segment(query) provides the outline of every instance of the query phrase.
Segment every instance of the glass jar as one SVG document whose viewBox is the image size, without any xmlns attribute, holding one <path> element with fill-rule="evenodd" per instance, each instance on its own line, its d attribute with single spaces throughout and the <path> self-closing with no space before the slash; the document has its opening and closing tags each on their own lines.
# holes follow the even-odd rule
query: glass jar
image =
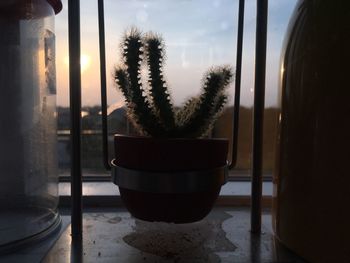
<svg viewBox="0 0 350 263">
<path fill-rule="evenodd" d="M 56 99 L 55 54 L 54 15 L 62 9 L 61 1 L 29 0 L 2 0 L 0 6 L 0 139 L 0 248 L 5 248 L 41 234 L 48 233 L 59 225 L 60 219 L 57 209 L 58 201 L 58 179 L 56 149 Z"/>
<path fill-rule="evenodd" d="M 350 2 L 343 0 L 338 1 L 324 0 L 300 0 L 296 7 L 289 26 L 282 57 L 280 85 L 281 89 L 281 108 L 279 128 L 276 169 L 274 175 L 274 225 L 276 236 L 288 247 L 310 262 L 350 262 L 350 229 L 348 225 L 350 221 L 350 190 L 350 174 L 348 169 L 350 142 L 350 93 L 349 82 L 350 40 Z"/>
</svg>

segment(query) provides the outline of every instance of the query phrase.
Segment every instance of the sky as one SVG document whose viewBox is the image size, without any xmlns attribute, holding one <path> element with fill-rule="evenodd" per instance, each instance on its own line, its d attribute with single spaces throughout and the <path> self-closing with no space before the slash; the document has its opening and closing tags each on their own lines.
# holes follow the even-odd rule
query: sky
<svg viewBox="0 0 350 263">
<path fill-rule="evenodd" d="M 107 69 L 107 88 L 108 104 L 121 105 L 124 101 L 113 81 L 113 70 L 120 62 L 120 56 L 119 45 L 125 30 L 134 25 L 144 32 L 151 31 L 160 33 L 165 41 L 166 53 L 165 73 L 174 104 L 179 105 L 188 97 L 198 94 L 204 73 L 213 66 L 230 65 L 234 68 L 236 60 L 236 46 L 238 7 L 238 0 L 105 0 L 106 59 Z M 100 105 L 100 84 L 98 31 L 97 0 L 81 0 L 81 38 L 82 68 L 82 105 Z M 289 19 L 297 0 L 269 0 L 269 9 L 267 53 L 266 90 L 265 102 L 266 106 L 273 106 L 277 105 L 279 67 L 282 45 Z M 252 0 L 246 0 L 243 47 L 241 104 L 250 107 L 253 103 L 256 1 Z M 57 105 L 62 106 L 69 106 L 68 55 L 68 15 L 67 0 L 63 0 L 63 10 L 56 17 L 56 59 L 57 81 Z M 234 85 L 229 86 L 231 103 L 234 95 Z"/>
</svg>

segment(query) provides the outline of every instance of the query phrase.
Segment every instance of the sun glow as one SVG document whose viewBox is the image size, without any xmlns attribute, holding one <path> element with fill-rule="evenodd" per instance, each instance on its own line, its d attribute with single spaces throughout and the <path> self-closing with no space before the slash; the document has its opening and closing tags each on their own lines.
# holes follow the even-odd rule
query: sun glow
<svg viewBox="0 0 350 263">
<path fill-rule="evenodd" d="M 91 58 L 90 56 L 86 54 L 82 54 L 81 57 L 81 72 L 83 73 L 87 70 L 88 70 L 91 64 Z M 65 57 L 64 62 L 66 66 L 69 66 L 69 57 L 67 57 L 69 56 Z"/>
</svg>

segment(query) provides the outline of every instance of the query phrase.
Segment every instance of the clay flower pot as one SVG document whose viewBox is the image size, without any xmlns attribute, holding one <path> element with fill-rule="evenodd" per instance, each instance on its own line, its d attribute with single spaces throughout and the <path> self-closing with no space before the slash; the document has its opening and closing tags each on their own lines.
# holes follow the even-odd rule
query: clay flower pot
<svg viewBox="0 0 350 263">
<path fill-rule="evenodd" d="M 129 212 L 135 217 L 147 221 L 158 221 L 180 223 L 194 222 L 202 219 L 210 212 L 219 194 L 222 185 L 226 182 L 227 172 L 228 139 L 186 139 L 182 138 L 168 139 L 115 135 L 115 144 L 116 158 L 113 162 L 113 182 L 119 186 L 121 198 Z"/>
</svg>

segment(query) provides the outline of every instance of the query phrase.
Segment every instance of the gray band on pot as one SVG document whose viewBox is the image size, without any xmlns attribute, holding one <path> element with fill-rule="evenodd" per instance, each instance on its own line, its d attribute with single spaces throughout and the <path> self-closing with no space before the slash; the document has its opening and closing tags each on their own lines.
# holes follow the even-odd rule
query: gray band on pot
<svg viewBox="0 0 350 263">
<path fill-rule="evenodd" d="M 228 167 L 227 165 L 209 170 L 189 171 L 167 172 L 156 172 L 142 171 L 129 169 L 115 165 L 114 161 L 112 161 L 112 179 L 114 184 L 127 189 L 145 192 L 160 193 L 186 193 L 206 191 L 217 189 L 227 182 L 228 171 Z"/>
</svg>

